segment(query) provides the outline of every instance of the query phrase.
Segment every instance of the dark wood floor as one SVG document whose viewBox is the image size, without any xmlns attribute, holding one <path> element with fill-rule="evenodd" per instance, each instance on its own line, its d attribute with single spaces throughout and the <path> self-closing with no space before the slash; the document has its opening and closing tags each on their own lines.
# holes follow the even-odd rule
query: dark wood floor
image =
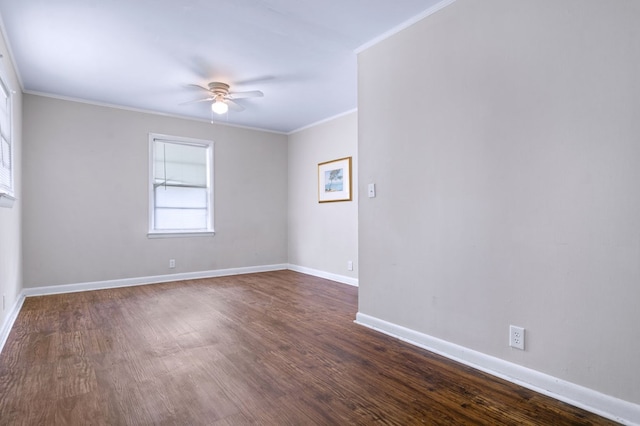
<svg viewBox="0 0 640 426">
<path fill-rule="evenodd" d="M 524 424 L 541 425 L 612 424 L 605 419 L 453 362 L 352 323 L 357 309 L 357 289 L 289 271 L 275 272 L 60 295 L 27 298 L 0 357 L 0 425 L 247 425 L 381 424 L 396 425 L 423 424 Z"/>
</svg>

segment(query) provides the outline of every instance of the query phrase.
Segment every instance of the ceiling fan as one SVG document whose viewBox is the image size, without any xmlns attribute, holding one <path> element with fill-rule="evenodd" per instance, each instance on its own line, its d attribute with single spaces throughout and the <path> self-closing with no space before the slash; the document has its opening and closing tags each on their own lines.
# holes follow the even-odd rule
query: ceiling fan
<svg viewBox="0 0 640 426">
<path fill-rule="evenodd" d="M 207 88 L 199 85 L 191 84 L 190 86 L 199 88 L 208 92 L 209 96 L 205 98 L 185 103 L 202 102 L 212 102 L 211 107 L 212 111 L 218 114 L 224 114 L 230 109 L 239 112 L 245 109 L 242 105 L 239 104 L 234 100 L 247 98 L 262 97 L 265 95 L 259 90 L 240 92 L 231 92 L 228 84 L 220 82 L 210 82 Z"/>
</svg>

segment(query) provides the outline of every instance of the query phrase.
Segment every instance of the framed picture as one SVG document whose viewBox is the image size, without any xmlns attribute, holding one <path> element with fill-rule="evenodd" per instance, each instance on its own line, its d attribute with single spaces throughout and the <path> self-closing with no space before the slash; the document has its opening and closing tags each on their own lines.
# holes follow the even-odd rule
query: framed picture
<svg viewBox="0 0 640 426">
<path fill-rule="evenodd" d="M 318 164 L 318 199 L 320 203 L 328 202 L 347 201 L 352 201 L 352 184 L 351 165 L 352 157 L 343 158 Z"/>
</svg>

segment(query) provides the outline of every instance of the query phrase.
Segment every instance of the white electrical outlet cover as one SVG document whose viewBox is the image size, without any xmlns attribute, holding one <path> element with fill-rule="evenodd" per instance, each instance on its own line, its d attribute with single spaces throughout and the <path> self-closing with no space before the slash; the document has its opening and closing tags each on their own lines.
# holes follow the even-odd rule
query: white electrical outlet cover
<svg viewBox="0 0 640 426">
<path fill-rule="evenodd" d="M 511 325 L 509 329 L 509 346 L 513 347 L 517 349 L 524 350 L 525 342 L 525 330 L 524 328 Z"/>
</svg>

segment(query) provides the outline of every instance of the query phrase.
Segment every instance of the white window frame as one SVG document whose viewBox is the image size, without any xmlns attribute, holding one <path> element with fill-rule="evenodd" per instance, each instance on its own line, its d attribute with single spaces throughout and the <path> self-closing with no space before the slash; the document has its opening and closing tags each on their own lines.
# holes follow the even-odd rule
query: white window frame
<svg viewBox="0 0 640 426">
<path fill-rule="evenodd" d="M 148 181 L 149 213 L 148 224 L 149 222 L 148 238 L 192 237 L 195 236 L 212 236 L 215 234 L 214 227 L 214 147 L 214 141 L 151 133 L 149 133 L 149 170 Z M 203 147 L 207 148 L 207 189 L 207 208 L 208 212 L 207 217 L 207 229 L 184 229 L 174 230 L 156 229 L 155 222 L 155 213 L 154 170 L 155 166 L 154 155 L 154 141 L 160 141 L 177 144 Z"/>
<path fill-rule="evenodd" d="M 7 131 L 0 129 L 0 162 L 9 165 L 9 171 L 8 182 L 0 181 L 0 207 L 12 208 L 15 200 L 15 162 L 13 130 L 13 92 L 6 76 L 4 69 L 4 64 L 0 68 L 0 90 L 6 93 L 7 101 L 6 121 L 8 126 Z M 8 151 L 7 153 L 2 145 L 3 134 L 8 144 Z"/>
</svg>

